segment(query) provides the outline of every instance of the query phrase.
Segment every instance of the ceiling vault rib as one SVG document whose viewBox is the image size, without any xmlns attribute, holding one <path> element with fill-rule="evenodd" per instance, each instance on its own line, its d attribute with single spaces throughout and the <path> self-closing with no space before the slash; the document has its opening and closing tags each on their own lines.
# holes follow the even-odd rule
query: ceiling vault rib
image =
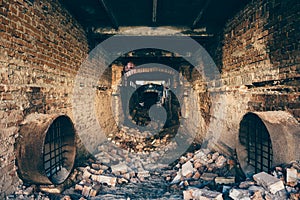
<svg viewBox="0 0 300 200">
<path fill-rule="evenodd" d="M 207 8 L 210 2 L 210 0 L 206 0 L 204 5 L 201 9 L 195 20 L 194 20 L 192 25 L 191 28 L 192 29 L 194 29 L 199 21 L 200 21 L 202 17 L 204 12 Z"/>
<path fill-rule="evenodd" d="M 105 0 L 99 0 L 100 2 L 103 6 L 110 19 L 111 22 L 114 29 L 117 30 L 119 29 L 119 25 L 117 20 L 111 9 L 107 4 Z"/>
<path fill-rule="evenodd" d="M 156 23 L 157 19 L 157 1 L 159 0 L 153 0 L 153 4 L 152 15 L 152 22 L 155 23 Z"/>
</svg>

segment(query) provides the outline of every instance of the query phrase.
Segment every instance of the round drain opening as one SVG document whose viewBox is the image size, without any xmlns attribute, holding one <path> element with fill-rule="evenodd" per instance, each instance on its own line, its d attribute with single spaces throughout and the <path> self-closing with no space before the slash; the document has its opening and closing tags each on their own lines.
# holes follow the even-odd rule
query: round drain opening
<svg viewBox="0 0 300 200">
<path fill-rule="evenodd" d="M 68 117 L 64 116 L 60 116 L 55 119 L 49 128 L 46 134 L 46 139 L 45 137 L 43 156 L 45 172 L 48 177 L 51 181 L 51 182 L 55 184 L 59 184 L 63 182 L 68 176 L 72 168 L 74 162 L 72 149 L 74 146 L 74 130 L 73 125 L 71 121 Z"/>
<path fill-rule="evenodd" d="M 269 172 L 272 167 L 285 163 L 290 163 L 291 161 L 300 159 L 299 149 L 300 137 L 300 126 L 298 122 L 290 113 L 283 111 L 268 111 L 264 112 L 250 112 L 244 115 L 240 123 L 239 134 L 238 134 L 236 150 L 241 167 L 247 177 L 251 177 L 255 173 L 263 171 Z"/>
<path fill-rule="evenodd" d="M 272 145 L 269 133 L 266 127 L 260 118 L 256 115 L 252 113 L 248 113 L 250 114 L 245 115 L 243 119 L 240 124 L 239 136 L 239 140 L 240 144 L 244 147 L 244 155 L 246 163 L 248 170 L 252 172 L 257 173 L 263 171 L 267 172 L 270 171 L 272 165 L 273 155 Z"/>
<path fill-rule="evenodd" d="M 63 115 L 30 114 L 32 115 L 27 116 L 23 123 L 22 123 L 19 131 L 20 135 L 16 142 L 16 153 L 18 169 L 18 172 L 21 179 L 26 182 L 38 184 L 52 184 L 57 185 L 63 183 L 68 177 L 73 167 L 76 153 L 75 138 L 75 130 L 72 121 L 68 116 Z"/>
</svg>

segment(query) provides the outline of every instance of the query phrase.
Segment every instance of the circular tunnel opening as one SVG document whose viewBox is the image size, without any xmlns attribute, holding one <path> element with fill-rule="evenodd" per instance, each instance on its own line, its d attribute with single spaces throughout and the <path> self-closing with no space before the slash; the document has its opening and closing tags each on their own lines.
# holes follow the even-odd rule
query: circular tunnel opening
<svg viewBox="0 0 300 200">
<path fill-rule="evenodd" d="M 264 123 L 258 116 L 253 113 L 249 113 L 245 115 L 240 123 L 239 136 L 239 140 L 240 144 L 244 147 L 242 152 L 238 152 L 244 157 L 243 161 L 244 169 L 245 173 L 251 172 L 256 173 L 264 171 L 269 172 L 272 166 L 273 154 L 272 144 L 271 140 L 270 135 Z"/>
<path fill-rule="evenodd" d="M 300 154 L 299 155 L 300 127 L 298 122 L 290 113 L 283 111 L 267 111 L 263 112 L 250 112 L 244 115 L 240 123 L 237 147 L 236 148 L 239 161 L 242 169 L 247 177 L 249 177 L 258 172 L 263 171 L 270 172 L 272 167 L 285 163 L 289 163 L 295 160 L 299 160 Z"/>
<path fill-rule="evenodd" d="M 163 85 L 151 84 L 142 85 L 142 86 L 135 90 L 129 100 L 129 115 L 130 113 L 129 119 L 135 124 L 141 126 L 146 126 L 152 122 L 157 121 L 155 119 L 153 120 L 149 115 L 150 110 L 154 108 L 160 108 L 165 111 L 167 115 L 166 119 L 162 120 L 157 120 L 158 123 L 165 128 L 173 126 L 179 126 L 180 109 L 180 105 L 179 101 L 173 92 Z M 160 118 L 160 112 L 157 112 L 154 116 L 156 118 Z M 155 125 L 154 129 L 157 129 Z"/>
<path fill-rule="evenodd" d="M 23 181 L 29 183 L 51 185 L 57 185 L 62 183 L 67 179 L 70 174 L 74 164 L 76 152 L 75 131 L 72 121 L 68 116 L 55 114 L 51 115 L 45 114 L 29 114 L 20 127 L 20 136 L 17 140 L 16 145 L 16 153 L 18 169 L 18 173 Z"/>
<path fill-rule="evenodd" d="M 141 98 L 141 102 L 139 103 L 145 104 L 143 105 L 147 108 L 151 108 L 150 107 L 158 102 L 159 93 L 157 92 L 150 92 L 145 91 L 144 93 L 143 91 Z"/>
<path fill-rule="evenodd" d="M 68 117 L 64 116 L 59 116 L 61 117 L 56 118 L 50 126 L 46 134 L 43 151 L 43 160 L 44 164 L 45 172 L 47 176 L 51 181 L 51 182 L 55 184 L 59 184 L 63 182 L 68 176 L 73 166 L 74 158 L 74 153 L 71 148 L 74 148 L 75 134 L 72 122 Z"/>
<path fill-rule="evenodd" d="M 151 120 L 149 114 L 149 110 L 153 105 L 157 105 L 161 104 L 162 106 L 162 100 L 163 86 L 159 85 L 150 84 L 146 84 L 137 89 L 129 100 L 129 113 L 131 118 L 135 124 L 142 126 L 147 126 L 150 122 Z"/>
</svg>

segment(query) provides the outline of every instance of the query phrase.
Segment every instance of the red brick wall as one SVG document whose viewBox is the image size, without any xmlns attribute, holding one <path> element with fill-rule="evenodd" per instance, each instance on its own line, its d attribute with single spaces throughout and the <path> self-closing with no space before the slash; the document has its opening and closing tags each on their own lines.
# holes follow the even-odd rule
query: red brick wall
<svg viewBox="0 0 300 200">
<path fill-rule="evenodd" d="M 77 71 L 88 52 L 88 46 L 84 31 L 73 18 L 57 1 L 37 0 L 32 4 L 22 0 L 0 0 L 0 125 L 0 197 L 12 192 L 19 182 L 16 172 L 14 150 L 15 139 L 18 135 L 18 126 L 27 114 L 35 112 L 44 113 L 66 113 L 72 117 L 71 104 L 74 80 Z M 287 110 L 300 120 L 300 99 L 299 84 L 300 56 L 299 51 L 300 31 L 299 0 L 254 0 L 227 23 L 217 46 L 219 50 L 216 56 L 222 78 L 220 87 L 210 91 L 214 94 L 208 100 L 199 98 L 205 109 L 210 109 L 208 124 L 208 136 L 234 149 L 240 121 L 247 111 Z"/>
<path fill-rule="evenodd" d="M 42 113 L 66 113 L 71 116 L 71 102 L 73 81 L 78 68 L 88 51 L 88 47 L 86 37 L 84 31 L 72 17 L 56 0 L 52 1 L 37 0 L 32 4 L 24 0 L 0 0 L 0 112 L 0 197 L 13 191 L 19 180 L 16 173 L 14 150 L 14 145 L 15 139 L 18 135 L 18 126 L 27 114 L 35 112 Z"/>
<path fill-rule="evenodd" d="M 300 37 L 300 17 L 299 13 L 300 9 L 300 2 L 295 0 L 277 1 L 273 0 L 266 4 L 269 13 L 268 16 L 268 21 L 264 28 L 269 31 L 267 37 L 268 39 L 267 46 L 269 53 L 269 58 L 271 63 L 278 71 L 278 77 L 276 81 L 255 83 L 259 86 L 252 89 L 257 91 L 257 95 L 253 95 L 253 100 L 249 104 L 250 108 L 254 110 L 286 110 L 290 112 L 300 121 L 300 43 L 299 45 Z M 261 90 L 265 90 L 265 94 L 262 94 Z"/>
<path fill-rule="evenodd" d="M 216 94 L 212 100 L 211 117 L 209 133 L 215 140 L 216 146 L 221 141 L 234 149 L 237 135 L 238 135 L 239 123 L 245 113 L 249 111 L 261 111 L 284 110 L 292 113 L 300 122 L 300 47 L 299 43 L 300 39 L 300 15 L 299 17 L 300 4 L 299 0 L 254 0 L 243 9 L 232 19 L 226 25 L 224 31 L 219 38 L 216 50 L 212 50 L 212 54 L 221 72 L 223 86 L 215 90 Z"/>
</svg>

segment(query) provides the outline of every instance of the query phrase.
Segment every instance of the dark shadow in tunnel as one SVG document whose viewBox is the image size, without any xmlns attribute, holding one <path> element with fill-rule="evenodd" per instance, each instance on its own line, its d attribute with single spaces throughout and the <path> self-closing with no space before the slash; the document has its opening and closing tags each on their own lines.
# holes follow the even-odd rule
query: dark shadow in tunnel
<svg viewBox="0 0 300 200">
<path fill-rule="evenodd" d="M 155 135 L 154 138 L 160 138 L 171 132 L 176 134 L 179 126 L 180 110 L 181 110 L 179 101 L 174 93 L 168 89 L 161 85 L 153 84 L 147 84 L 142 86 L 135 90 L 129 100 L 129 116 L 124 118 L 130 122 L 126 124 L 130 125 L 135 128 L 137 124 L 140 127 L 145 127 L 150 125 L 149 129 L 155 132 L 159 131 L 158 135 Z M 155 112 L 153 119 L 149 115 L 152 108 L 152 112 Z M 162 109 L 166 114 L 166 118 L 164 119 Z M 171 131 L 167 129 L 173 128 L 174 129 Z M 163 129 L 159 129 L 160 126 Z"/>
</svg>

